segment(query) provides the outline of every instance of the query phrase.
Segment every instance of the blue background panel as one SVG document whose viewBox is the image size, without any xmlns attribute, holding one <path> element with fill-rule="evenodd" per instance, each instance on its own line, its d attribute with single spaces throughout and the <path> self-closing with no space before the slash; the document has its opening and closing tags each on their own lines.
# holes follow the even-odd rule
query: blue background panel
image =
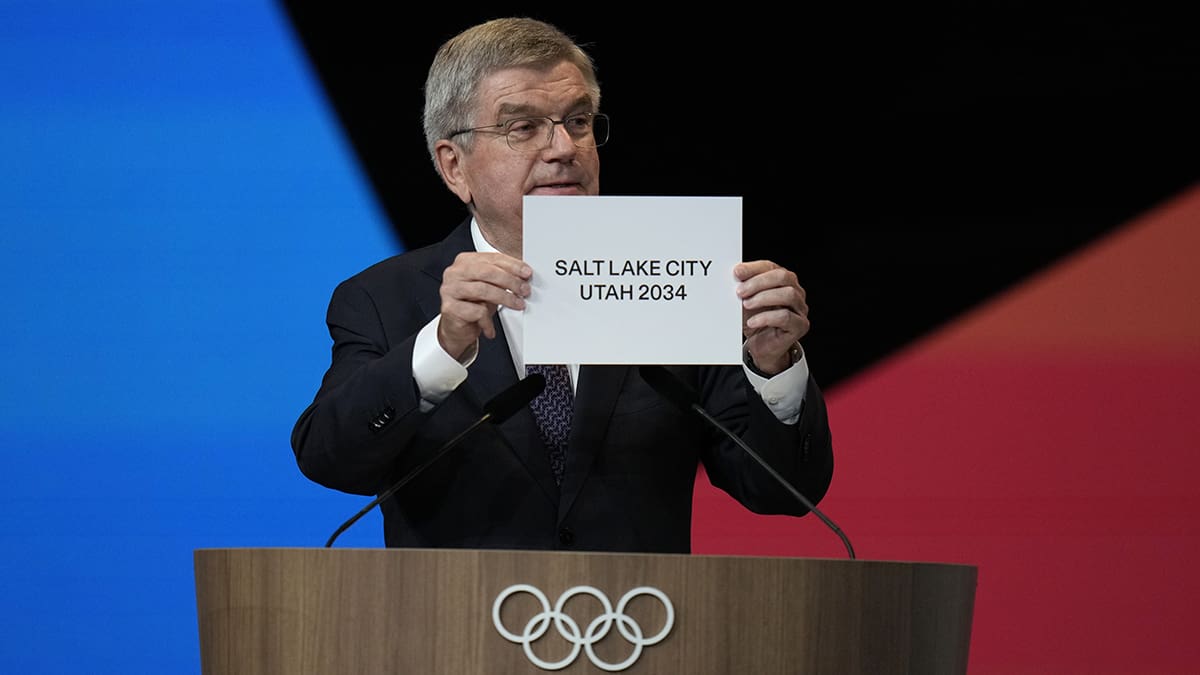
<svg viewBox="0 0 1200 675">
<path fill-rule="evenodd" d="M 317 487 L 298 472 L 288 443 L 291 426 L 318 386 L 331 344 L 323 322 L 326 301 L 338 280 L 399 249 L 282 10 L 271 2 L 124 2 L 0 2 L 0 284 L 6 316 L 0 338 L 0 538 L 3 548 L 0 576 L 0 673 L 179 673 L 199 671 L 192 556 L 195 548 L 242 546 L 321 546 L 332 531 L 369 500 Z M 375 511 L 338 539 L 338 547 L 382 546 L 381 524 Z"/>
</svg>

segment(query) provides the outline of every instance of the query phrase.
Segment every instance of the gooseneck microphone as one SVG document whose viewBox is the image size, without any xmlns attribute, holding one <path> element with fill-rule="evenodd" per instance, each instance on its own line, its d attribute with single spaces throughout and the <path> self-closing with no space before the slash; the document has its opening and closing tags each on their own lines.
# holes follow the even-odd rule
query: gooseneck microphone
<svg viewBox="0 0 1200 675">
<path fill-rule="evenodd" d="M 641 365 L 639 369 L 641 377 L 658 393 L 681 410 L 696 413 L 737 444 L 760 465 L 799 502 L 815 515 L 839 537 L 847 550 L 850 559 L 855 559 L 855 554 L 850 541 L 838 526 L 764 460 L 738 436 L 714 418 L 700 405 L 698 394 L 688 385 L 661 365 Z"/>
<path fill-rule="evenodd" d="M 391 496 L 450 450 L 456 446 L 470 433 L 486 422 L 500 424 L 527 405 L 542 392 L 545 386 L 545 378 L 539 373 L 533 373 L 496 395 L 483 406 L 484 414 L 468 427 L 445 443 L 432 455 L 379 495 L 356 514 L 340 526 L 327 540 L 325 547 L 331 547 L 336 538 L 375 507 Z"/>
</svg>

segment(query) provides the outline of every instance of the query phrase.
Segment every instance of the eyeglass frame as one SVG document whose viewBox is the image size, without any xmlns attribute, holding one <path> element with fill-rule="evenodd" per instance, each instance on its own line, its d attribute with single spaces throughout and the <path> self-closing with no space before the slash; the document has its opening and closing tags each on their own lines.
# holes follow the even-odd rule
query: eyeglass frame
<svg viewBox="0 0 1200 675">
<path fill-rule="evenodd" d="M 600 118 L 607 124 L 611 123 L 610 117 L 606 113 L 592 112 L 583 112 L 564 116 L 561 120 L 556 120 L 551 117 L 534 115 L 517 117 L 496 124 L 458 130 L 450 132 L 445 138 L 450 139 L 458 135 L 473 132 L 486 132 L 502 135 L 510 149 L 517 152 L 539 152 L 553 144 L 554 126 L 563 125 L 570 119 L 585 116 L 591 120 L 591 128 L 595 127 L 595 119 Z M 550 131 L 545 140 L 543 145 L 530 149 L 520 149 L 513 147 L 508 136 L 511 131 L 510 126 L 518 122 L 530 120 L 547 120 L 551 122 Z M 573 145 L 583 148 L 598 148 L 607 143 L 611 134 L 611 128 L 607 126 L 604 140 L 591 145 L 580 146 L 569 132 Z"/>
</svg>

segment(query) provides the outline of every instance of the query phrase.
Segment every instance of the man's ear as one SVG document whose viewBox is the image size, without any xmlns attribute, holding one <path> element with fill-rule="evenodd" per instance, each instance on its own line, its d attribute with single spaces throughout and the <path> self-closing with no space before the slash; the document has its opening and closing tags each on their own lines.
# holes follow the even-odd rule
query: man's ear
<svg viewBox="0 0 1200 675">
<path fill-rule="evenodd" d="M 457 145 L 447 140 L 439 140 L 435 146 L 436 167 L 447 187 L 465 204 L 470 204 L 472 199 L 470 188 L 467 181 L 463 166 L 463 150 Z"/>
</svg>

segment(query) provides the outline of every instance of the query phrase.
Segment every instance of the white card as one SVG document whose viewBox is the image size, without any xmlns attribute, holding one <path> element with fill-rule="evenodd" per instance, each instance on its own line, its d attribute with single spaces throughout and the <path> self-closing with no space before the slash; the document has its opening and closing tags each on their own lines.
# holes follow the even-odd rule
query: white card
<svg viewBox="0 0 1200 675">
<path fill-rule="evenodd" d="M 740 364 L 742 360 L 741 307 L 732 270 L 742 255 L 742 197 L 526 196 L 523 205 L 524 260 L 533 268 L 532 293 L 525 308 L 523 358 L 528 363 L 629 364 Z"/>
</svg>

